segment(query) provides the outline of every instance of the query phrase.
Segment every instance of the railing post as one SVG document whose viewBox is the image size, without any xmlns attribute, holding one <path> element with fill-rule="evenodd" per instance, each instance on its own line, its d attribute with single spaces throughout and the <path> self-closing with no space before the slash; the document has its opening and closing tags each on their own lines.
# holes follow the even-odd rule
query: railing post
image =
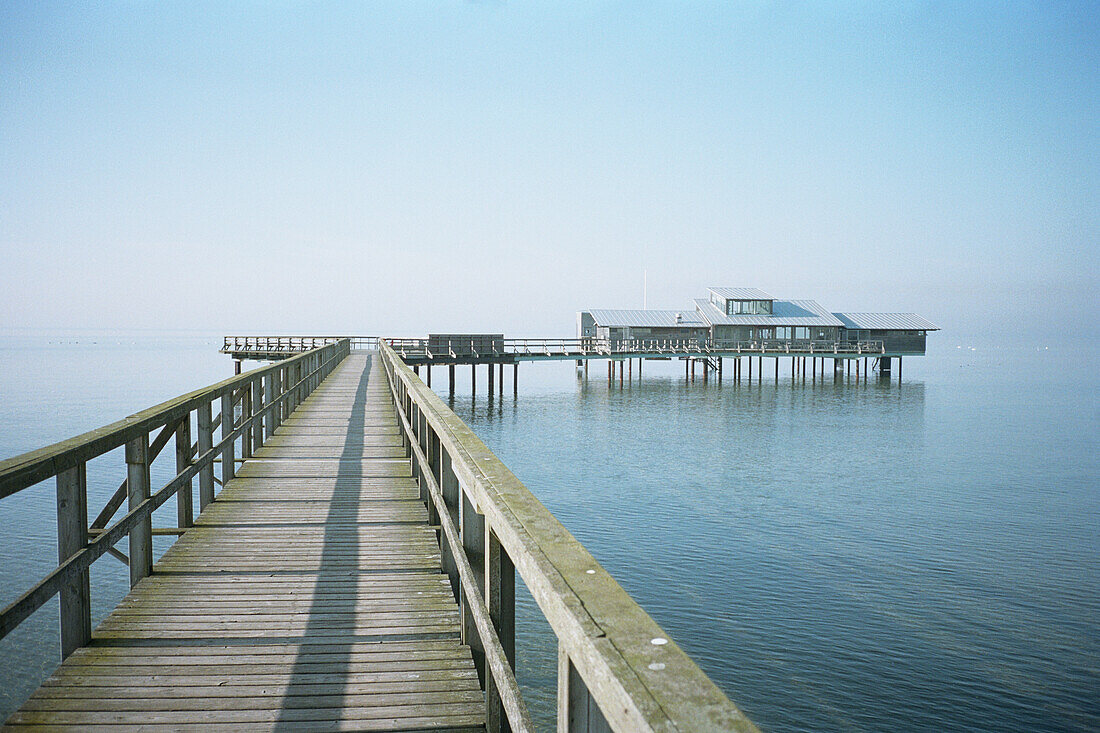
<svg viewBox="0 0 1100 733">
<path fill-rule="evenodd" d="M 487 609 L 510 666 L 515 670 L 515 570 L 512 561 L 487 522 L 483 522 L 485 526 L 485 581 L 484 592 Z M 487 673 L 485 686 L 487 707 L 487 732 L 506 732 L 510 730 L 499 692 L 492 675 Z"/>
<path fill-rule="evenodd" d="M 181 473 L 191 465 L 191 433 L 190 412 L 177 424 L 175 435 L 176 474 Z M 188 480 L 185 484 L 181 485 L 176 494 L 177 510 L 177 527 L 182 528 L 192 527 L 193 523 L 193 482 Z"/>
<path fill-rule="evenodd" d="M 235 428 L 233 391 L 231 390 L 221 395 L 221 437 L 224 442 L 221 455 L 222 465 L 221 477 L 223 488 L 235 475 L 235 441 L 225 441 Z M 201 503 L 200 495 L 200 508 L 206 508 Z"/>
<path fill-rule="evenodd" d="M 132 511 L 150 496 L 150 480 L 148 454 L 148 435 L 144 433 L 126 444 L 125 455 L 127 466 L 128 508 Z M 129 532 L 129 556 L 130 582 L 132 587 L 151 572 L 152 560 L 152 512 L 148 512 Z"/>
<path fill-rule="evenodd" d="M 212 419 L 212 405 L 205 398 L 196 410 L 198 435 L 197 440 L 197 456 L 202 456 L 213 448 Z M 199 497 L 200 513 L 214 498 L 214 484 L 213 461 L 204 465 L 199 471 Z"/>
<path fill-rule="evenodd" d="M 262 447 L 264 441 L 263 422 L 262 418 L 257 417 L 263 406 L 263 385 L 261 379 L 258 377 L 252 381 L 252 419 L 253 449 L 256 450 Z"/>
<path fill-rule="evenodd" d="M 461 526 L 459 519 L 460 491 L 459 483 L 452 466 L 450 457 L 445 448 L 440 443 L 440 489 L 448 512 L 456 528 Z M 443 541 L 441 545 L 441 563 L 443 571 L 449 576 L 452 590 L 457 602 L 460 598 L 460 582 L 458 568 L 451 550 L 450 543 Z"/>
<path fill-rule="evenodd" d="M 475 588 L 481 589 L 485 588 L 485 523 L 484 516 L 476 512 L 465 491 L 460 489 L 460 531 L 463 549 L 472 569 Z M 484 647 L 477 630 L 473 615 L 470 609 L 473 603 L 484 604 L 483 598 L 469 598 L 466 593 L 461 592 L 461 628 L 462 642 L 471 648 L 472 656 L 482 688 L 486 688 L 486 671 Z"/>
<path fill-rule="evenodd" d="M 269 373 L 264 376 L 264 406 L 271 406 L 275 400 L 277 377 L 277 370 Z M 270 438 L 274 433 L 277 423 L 277 406 L 266 413 L 264 421 L 265 425 L 264 439 Z"/>
<path fill-rule="evenodd" d="M 86 546 L 88 534 L 86 464 L 82 462 L 59 473 L 56 478 L 58 556 L 59 564 L 63 563 Z M 89 570 L 85 569 L 60 589 L 60 636 L 61 658 L 64 659 L 76 649 L 85 645 L 91 640 L 90 592 Z"/>
<path fill-rule="evenodd" d="M 252 411 L 251 406 L 251 397 L 252 391 L 249 385 L 245 384 L 241 391 L 241 419 L 240 424 L 244 425 L 245 421 L 250 417 Z M 241 432 L 242 447 L 241 451 L 242 459 L 247 459 L 252 457 L 252 430 L 250 426 Z"/>
<path fill-rule="evenodd" d="M 558 652 L 557 728 L 557 733 L 609 733 L 611 729 L 584 682 L 569 658 L 563 644 L 559 641 Z"/>
</svg>

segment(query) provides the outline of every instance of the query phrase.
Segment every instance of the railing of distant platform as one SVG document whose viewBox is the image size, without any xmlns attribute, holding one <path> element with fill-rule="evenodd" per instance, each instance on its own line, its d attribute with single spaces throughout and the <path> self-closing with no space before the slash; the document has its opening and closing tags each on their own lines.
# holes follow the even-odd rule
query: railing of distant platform
<svg viewBox="0 0 1100 733">
<path fill-rule="evenodd" d="M 348 341 L 352 350 L 371 350 L 376 348 L 378 337 L 374 336 L 224 336 L 222 353 L 237 353 L 283 355 L 295 354 L 336 343 L 344 340 Z"/>
<path fill-rule="evenodd" d="M 0 612 L 0 639 L 10 632 L 54 596 L 60 593 L 60 634 L 62 659 L 91 640 L 90 564 L 108 553 L 128 564 L 132 587 L 152 571 L 152 535 L 181 535 L 194 521 L 194 483 L 197 478 L 200 511 L 216 498 L 215 484 L 223 485 L 234 477 L 238 440 L 240 459 L 249 458 L 293 411 L 350 351 L 350 342 L 345 339 L 311 349 L 273 365 L 248 372 L 176 398 L 74 438 L 0 462 L 0 500 L 53 477 L 56 481 L 58 567 Z M 88 524 L 87 462 L 122 447 L 127 475 L 97 517 Z M 150 466 L 171 440 L 175 443 L 175 476 L 161 488 L 151 491 Z M 152 528 L 153 512 L 174 496 L 177 507 L 176 528 Z M 128 556 L 114 547 L 128 537 Z M 111 523 L 125 500 L 128 509 L 120 519 Z M 214 464 L 221 464 L 220 476 L 215 475 Z M 192 443 L 192 427 L 197 439 Z"/>
<path fill-rule="evenodd" d="M 401 426 L 403 441 L 433 525 L 439 525 L 442 562 L 461 607 L 462 640 L 471 647 L 488 702 L 488 731 L 530 730 L 531 723 L 515 681 L 515 575 L 517 571 L 557 637 L 559 653 L 557 710 L 559 731 L 647 731 L 696 730 L 753 731 L 757 729 L 491 451 L 402 360 L 397 349 L 385 340 L 378 345 Z"/>
</svg>

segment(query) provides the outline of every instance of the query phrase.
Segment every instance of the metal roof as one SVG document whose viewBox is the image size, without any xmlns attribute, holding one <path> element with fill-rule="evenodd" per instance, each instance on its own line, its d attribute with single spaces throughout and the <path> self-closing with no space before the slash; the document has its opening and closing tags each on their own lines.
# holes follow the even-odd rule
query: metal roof
<svg viewBox="0 0 1100 733">
<path fill-rule="evenodd" d="M 761 290 L 754 288 L 727 288 L 711 287 L 707 289 L 721 298 L 736 300 L 774 300 L 773 296 Z"/>
<path fill-rule="evenodd" d="M 913 313 L 843 313 L 839 312 L 833 314 L 849 329 L 872 330 L 940 330 L 937 326 L 918 315 Z"/>
<path fill-rule="evenodd" d="M 707 325 L 698 314 L 690 310 L 677 311 L 673 310 L 621 310 L 600 309 L 587 311 L 598 326 L 629 327 L 664 327 L 687 326 L 703 327 Z M 682 318 L 681 322 L 677 322 L 676 317 L 679 313 Z"/>
<path fill-rule="evenodd" d="M 813 300 L 773 300 L 773 313 L 752 315 L 747 314 L 727 315 L 707 300 L 697 299 L 695 303 L 701 316 L 713 325 L 777 326 L 822 326 L 839 327 L 845 324 Z"/>
</svg>

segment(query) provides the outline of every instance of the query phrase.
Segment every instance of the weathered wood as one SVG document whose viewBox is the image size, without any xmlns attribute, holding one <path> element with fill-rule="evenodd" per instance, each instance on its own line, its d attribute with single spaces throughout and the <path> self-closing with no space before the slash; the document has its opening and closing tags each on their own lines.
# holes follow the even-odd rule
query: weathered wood
<svg viewBox="0 0 1100 733">
<path fill-rule="evenodd" d="M 486 524 L 484 541 L 485 553 L 485 600 L 489 614 L 510 666 L 515 669 L 515 572 L 513 564 L 490 527 Z M 497 684 L 493 675 L 487 675 L 485 685 L 487 709 L 486 727 L 488 731 L 502 731 L 506 733 L 511 730 Z"/>
<path fill-rule="evenodd" d="M 252 448 L 257 449 L 263 446 L 265 437 L 264 432 L 264 425 L 262 409 L 264 405 L 263 377 L 257 377 L 252 383 L 252 400 L 251 405 L 252 411 L 250 417 L 252 421 L 251 425 L 252 431 Z"/>
<path fill-rule="evenodd" d="M 143 434 L 126 443 L 125 456 L 127 467 L 128 497 L 128 508 L 132 512 L 143 502 L 150 498 L 150 478 L 148 456 L 148 434 Z M 129 534 L 129 560 L 130 582 L 131 588 L 150 573 L 152 566 L 152 531 L 151 512 L 133 527 Z"/>
<path fill-rule="evenodd" d="M 178 423 L 175 433 L 176 456 L 176 474 L 183 473 L 191 464 L 192 452 L 190 415 Z M 177 526 L 183 528 L 193 526 L 193 485 L 189 480 L 185 485 L 181 485 L 176 495 L 177 507 Z"/>
<path fill-rule="evenodd" d="M 197 429 L 198 433 L 196 446 L 196 450 L 199 455 L 204 454 L 213 448 L 213 420 L 211 403 L 203 401 L 196 409 Z M 214 498 L 214 475 L 213 464 L 211 463 L 200 468 L 198 479 L 200 511 L 206 507 Z"/>
<path fill-rule="evenodd" d="M 235 441 L 227 439 L 234 426 L 234 400 L 232 394 L 223 394 L 220 399 L 221 423 L 221 437 L 223 445 L 221 457 L 222 486 L 235 477 Z M 205 502 L 200 491 L 200 511 L 205 509 L 209 502 Z M 214 500 L 212 495 L 209 500 Z"/>
<path fill-rule="evenodd" d="M 56 479 L 58 556 L 59 564 L 64 563 L 87 545 L 87 490 L 86 465 L 82 463 L 59 474 Z M 85 569 L 71 578 L 62 586 L 60 594 L 60 624 L 61 658 L 65 658 L 78 648 L 88 643 L 91 637 L 91 610 L 89 572 Z"/>
</svg>

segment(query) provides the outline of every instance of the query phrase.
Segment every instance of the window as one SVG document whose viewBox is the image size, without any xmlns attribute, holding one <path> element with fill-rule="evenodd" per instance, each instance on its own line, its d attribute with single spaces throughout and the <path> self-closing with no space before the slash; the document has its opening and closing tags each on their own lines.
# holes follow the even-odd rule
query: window
<svg viewBox="0 0 1100 733">
<path fill-rule="evenodd" d="M 804 327 L 794 327 L 794 339 L 809 339 L 808 328 Z"/>
</svg>

